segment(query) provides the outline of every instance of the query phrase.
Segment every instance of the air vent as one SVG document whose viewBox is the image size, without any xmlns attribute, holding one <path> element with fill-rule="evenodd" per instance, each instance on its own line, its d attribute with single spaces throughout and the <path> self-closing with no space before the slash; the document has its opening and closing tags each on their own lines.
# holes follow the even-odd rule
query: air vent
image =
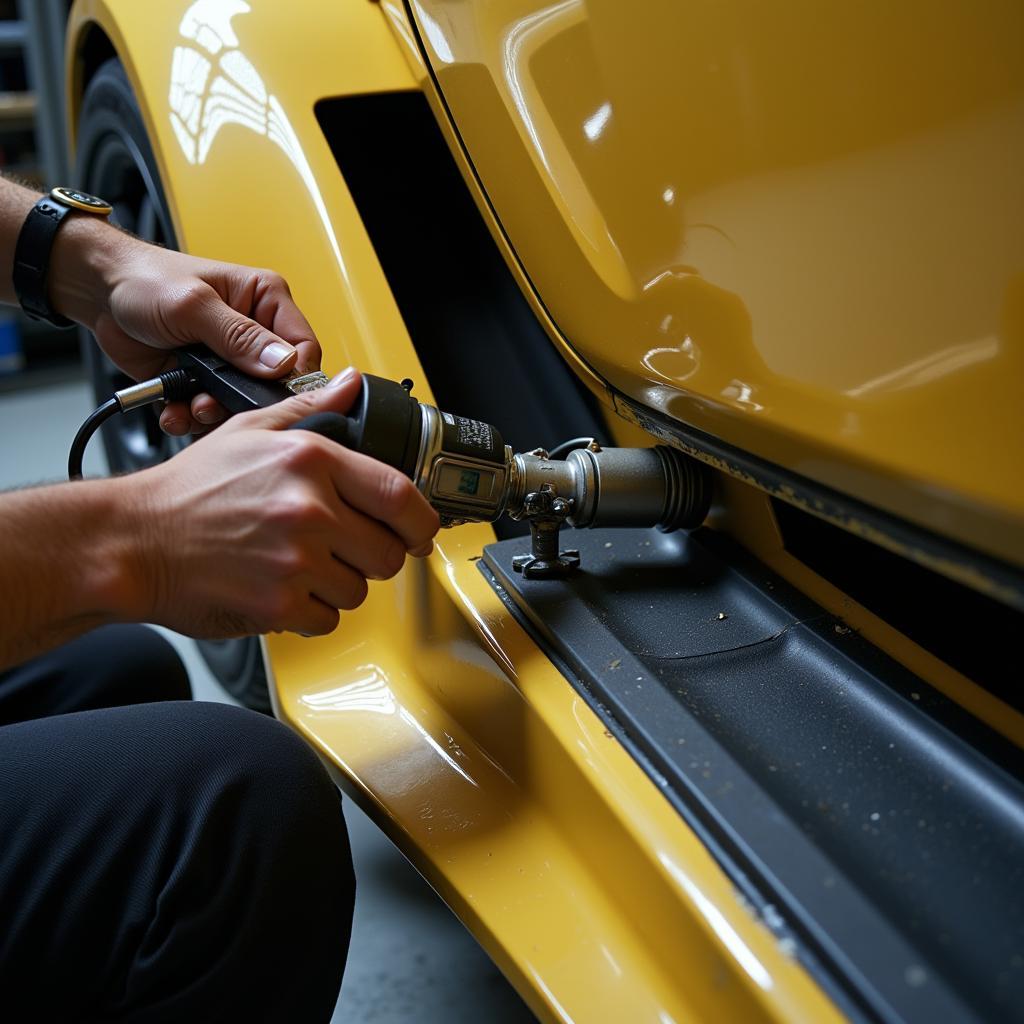
<svg viewBox="0 0 1024 1024">
<path fill-rule="evenodd" d="M 786 550 L 822 577 L 923 648 L 1018 710 L 1024 712 L 1024 701 L 1019 644 L 1024 636 L 1024 614 L 847 532 L 780 500 L 773 499 L 774 511 Z"/>
</svg>

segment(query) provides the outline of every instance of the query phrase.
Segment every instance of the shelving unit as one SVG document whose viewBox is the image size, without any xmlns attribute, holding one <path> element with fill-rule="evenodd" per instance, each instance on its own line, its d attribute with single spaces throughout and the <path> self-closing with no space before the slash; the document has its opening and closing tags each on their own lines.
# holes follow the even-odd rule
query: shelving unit
<svg viewBox="0 0 1024 1024">
<path fill-rule="evenodd" d="M 63 53 L 65 29 L 70 0 L 0 0 L 0 171 L 14 175 L 41 190 L 58 183 L 70 183 L 63 91 Z M 29 319 L 10 307 L 0 307 L 0 389 L 23 385 L 38 375 L 49 379 L 55 372 L 64 375 L 78 363 L 78 345 L 76 331 L 62 331 Z"/>
</svg>

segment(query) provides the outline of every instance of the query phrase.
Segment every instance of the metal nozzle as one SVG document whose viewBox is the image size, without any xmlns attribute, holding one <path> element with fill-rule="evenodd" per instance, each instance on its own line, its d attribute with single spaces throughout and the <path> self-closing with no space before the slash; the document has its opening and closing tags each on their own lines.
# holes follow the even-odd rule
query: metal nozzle
<svg viewBox="0 0 1024 1024">
<path fill-rule="evenodd" d="M 527 497 L 545 485 L 571 505 L 565 523 L 576 528 L 656 526 L 666 530 L 700 525 L 711 502 L 707 474 L 704 466 L 674 449 L 662 446 L 646 449 L 601 448 L 594 444 L 588 447 L 571 451 L 564 461 L 548 459 L 544 453 L 518 454 L 514 456 L 506 510 L 514 519 L 528 518 Z"/>
<path fill-rule="evenodd" d="M 527 518 L 531 528 L 531 554 L 515 557 L 513 567 L 529 578 L 560 578 L 570 575 L 579 565 L 578 551 L 560 551 L 557 538 L 563 524 L 579 528 L 606 527 L 656 527 L 665 531 L 700 525 L 707 513 L 711 496 L 708 472 L 702 464 L 664 445 L 649 449 L 603 449 L 593 441 L 587 447 L 571 451 L 563 461 L 550 459 L 545 451 L 516 455 L 511 459 L 508 496 L 504 509 L 515 519 Z"/>
<path fill-rule="evenodd" d="M 497 520 L 503 513 L 530 523 L 533 554 L 516 560 L 516 565 L 529 577 L 563 577 L 578 565 L 578 555 L 558 549 L 559 532 L 562 527 L 658 527 L 664 531 L 700 525 L 710 506 L 710 481 L 706 466 L 671 448 L 603 448 L 594 440 L 570 451 L 564 459 L 552 458 L 542 449 L 515 455 L 494 428 L 486 423 L 452 415 L 418 402 L 418 414 L 415 447 L 405 446 L 412 457 L 409 475 L 438 512 L 443 526 Z M 401 398 L 411 402 L 404 390 Z"/>
</svg>

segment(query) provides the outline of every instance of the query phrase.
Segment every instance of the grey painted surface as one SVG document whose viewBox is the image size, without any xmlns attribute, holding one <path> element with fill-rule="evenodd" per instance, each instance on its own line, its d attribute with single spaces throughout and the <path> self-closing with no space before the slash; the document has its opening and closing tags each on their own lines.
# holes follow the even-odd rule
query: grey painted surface
<svg viewBox="0 0 1024 1024">
<path fill-rule="evenodd" d="M 466 1024 L 486 1019 L 491 1024 L 521 1024 L 535 1020 L 474 940 L 416 872 L 360 810 L 346 800 L 345 809 L 352 844 L 358 887 L 352 944 L 342 991 L 333 1019 L 334 1024 Z M 0 489 L 64 479 L 68 447 L 78 427 L 93 407 L 86 384 L 73 382 L 0 393 Z M 182 655 L 189 670 L 197 700 L 231 701 L 205 667 L 191 640 L 161 629 Z M 98 438 L 88 448 L 84 466 L 86 475 L 100 475 L 106 470 Z"/>
</svg>

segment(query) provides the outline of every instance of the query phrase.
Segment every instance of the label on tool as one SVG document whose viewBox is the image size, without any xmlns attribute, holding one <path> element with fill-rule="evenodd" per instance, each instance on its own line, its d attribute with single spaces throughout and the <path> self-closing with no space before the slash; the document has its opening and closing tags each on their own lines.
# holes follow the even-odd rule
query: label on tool
<svg viewBox="0 0 1024 1024">
<path fill-rule="evenodd" d="M 504 441 L 491 425 L 483 421 L 442 413 L 443 423 L 443 450 L 453 454 L 462 454 L 489 461 L 504 463 Z"/>
</svg>

